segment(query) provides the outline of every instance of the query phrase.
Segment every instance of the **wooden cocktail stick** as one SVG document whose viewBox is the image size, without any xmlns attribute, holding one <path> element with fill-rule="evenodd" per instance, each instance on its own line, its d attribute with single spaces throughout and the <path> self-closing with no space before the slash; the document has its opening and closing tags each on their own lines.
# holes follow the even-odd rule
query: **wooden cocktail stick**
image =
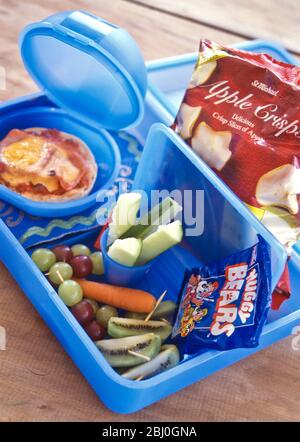
<svg viewBox="0 0 300 442">
<path fill-rule="evenodd" d="M 160 318 L 159 320 L 167 324 L 170 324 L 170 320 L 169 322 L 168 320 L 164 318 Z"/>
<path fill-rule="evenodd" d="M 151 359 L 151 358 L 147 356 L 131 350 L 128 350 L 128 353 L 134 356 L 140 357 L 141 358 L 147 361 L 148 363 Z"/>
<path fill-rule="evenodd" d="M 144 375 L 142 375 L 138 377 L 134 380 L 138 381 L 141 381 L 144 377 Z"/>
<path fill-rule="evenodd" d="M 57 270 L 56 273 L 58 276 L 62 284 L 64 281 L 64 280 L 60 272 Z"/>
<path fill-rule="evenodd" d="M 167 290 L 165 290 L 159 298 L 156 303 L 153 309 L 148 315 L 145 319 L 145 320 L 143 321 L 148 322 L 158 306 L 162 301 L 165 296 L 167 292 Z"/>
</svg>

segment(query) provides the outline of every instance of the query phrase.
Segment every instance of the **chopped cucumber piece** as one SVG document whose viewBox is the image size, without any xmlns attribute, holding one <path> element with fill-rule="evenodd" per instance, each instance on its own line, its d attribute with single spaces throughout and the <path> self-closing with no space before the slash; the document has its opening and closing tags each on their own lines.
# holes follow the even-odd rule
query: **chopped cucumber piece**
<svg viewBox="0 0 300 442">
<path fill-rule="evenodd" d="M 145 264 L 171 247 L 181 242 L 183 234 L 182 223 L 178 220 L 177 220 L 167 225 L 163 225 L 158 227 L 155 232 L 151 234 L 144 239 L 142 243 L 142 250 L 136 264 L 139 265 L 143 265 Z"/>
<path fill-rule="evenodd" d="M 109 238 L 108 240 L 110 244 L 116 239 L 120 237 L 129 229 L 136 223 L 137 214 L 140 207 L 141 201 L 141 194 L 134 192 L 121 194 L 118 198 L 117 203 L 113 210 L 112 215 L 112 220 L 109 226 Z"/>
<path fill-rule="evenodd" d="M 134 266 L 141 252 L 142 246 L 142 240 L 134 238 L 127 238 L 125 239 L 119 239 L 115 240 L 113 244 L 109 247 L 108 252 L 108 256 L 115 261 L 120 264 L 127 266 Z"/>
<path fill-rule="evenodd" d="M 167 197 L 160 203 L 155 206 L 148 212 L 142 216 L 138 224 L 133 226 L 122 235 L 122 238 L 129 237 L 134 237 L 143 239 L 155 231 L 156 231 L 158 226 L 163 224 L 167 224 L 173 221 L 178 213 L 182 212 L 182 208 L 176 201 L 169 197 Z"/>
</svg>

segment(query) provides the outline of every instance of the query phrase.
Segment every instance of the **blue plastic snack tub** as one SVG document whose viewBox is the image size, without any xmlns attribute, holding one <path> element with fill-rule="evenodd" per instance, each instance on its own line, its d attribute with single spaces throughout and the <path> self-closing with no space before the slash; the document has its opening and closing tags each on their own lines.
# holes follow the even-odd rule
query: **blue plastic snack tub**
<svg viewBox="0 0 300 442">
<path fill-rule="evenodd" d="M 120 264 L 110 258 L 107 252 L 108 229 L 106 229 L 101 237 L 101 248 L 103 260 L 105 278 L 108 283 L 115 285 L 127 287 L 136 287 L 140 280 L 144 278 L 147 274 L 154 263 L 154 260 L 142 266 L 133 266 L 131 267 Z"/>
<path fill-rule="evenodd" d="M 108 166 L 103 175 L 100 172 L 100 166 L 94 186 L 90 194 L 82 198 L 73 200 L 66 203 L 54 202 L 41 202 L 33 201 L 20 195 L 4 186 L 0 184 L 0 198 L 34 216 L 55 217 L 72 215 L 81 212 L 86 209 L 95 204 L 98 193 L 101 188 L 105 189 L 111 186 L 118 173 L 120 165 L 120 153 L 115 141 L 107 131 L 100 128 L 98 129 L 82 124 L 69 115 L 67 111 L 58 108 L 44 96 L 36 95 L 0 104 L 0 139 L 4 138 L 8 131 L 14 128 L 42 127 L 53 128 L 72 134 L 83 140 L 92 152 L 98 166 L 105 161 Z"/>
<path fill-rule="evenodd" d="M 4 137 L 10 129 L 36 127 L 54 128 L 79 137 L 91 150 L 99 167 L 97 176 L 91 193 L 86 197 L 65 202 L 36 202 L 22 196 L 0 184 L 0 198 L 33 215 L 48 217 L 66 216 L 80 212 L 94 204 L 102 188 L 107 189 L 112 185 L 118 173 L 120 165 L 120 156 L 118 147 L 107 130 L 121 130 L 136 125 L 142 120 L 144 109 L 143 101 L 147 88 L 147 77 L 143 57 L 136 43 L 126 31 L 101 19 L 83 11 L 66 11 L 49 17 L 44 20 L 27 26 L 22 32 L 19 39 L 20 52 L 26 69 L 34 80 L 44 91 L 50 101 L 42 99 L 28 106 L 28 100 L 24 101 L 16 100 L 9 103 L 0 105 L 0 140 Z M 104 162 L 107 166 L 104 174 L 100 164 Z"/>
<path fill-rule="evenodd" d="M 244 205 L 168 126 L 172 121 L 177 102 L 168 101 L 169 97 L 183 93 L 185 85 L 179 83 L 176 93 L 172 94 L 171 88 L 165 93 L 162 87 L 159 100 L 150 90 L 154 90 L 151 84 L 144 102 L 143 116 L 137 111 L 135 117 L 140 120 L 139 124 L 130 130 L 145 147 L 135 179 L 134 188 L 144 190 L 147 194 L 153 189 L 183 189 L 203 190 L 205 199 L 204 232 L 199 236 L 185 238 L 182 244 L 162 254 L 139 285 L 158 296 L 167 288 L 167 299 L 177 300 L 185 267 L 195 266 L 199 261 L 207 262 L 244 248 L 254 243 L 259 233 L 271 245 L 273 277 L 271 286 L 275 286 L 283 270 L 286 258 L 284 249 Z M 300 259 L 296 253 L 291 262 L 293 292 L 291 298 L 285 302 L 279 312 L 271 313 L 265 326 L 258 347 L 254 349 L 240 349 L 223 352 L 205 350 L 198 356 L 181 363 L 177 366 L 148 380 L 136 381 L 126 380 L 113 370 L 61 300 L 54 289 L 33 263 L 28 252 L 20 244 L 6 225 L 0 219 L 0 258 L 103 402 L 113 411 L 121 413 L 134 412 L 207 376 L 289 335 L 293 327 L 300 322 L 300 308 L 299 287 Z M 65 115 L 63 109 L 44 94 L 37 94 L 1 104 L 1 137 L 12 127 L 32 127 L 38 125 L 59 125 L 59 129 L 84 137 L 83 131 L 99 131 L 104 127 L 73 119 L 73 115 Z M 167 62 L 162 61 L 154 66 L 149 64 L 149 78 L 159 83 L 159 78 L 172 77 L 172 69 L 176 67 L 176 59 L 173 59 L 170 74 Z M 99 232 L 91 231 L 65 240 L 69 244 L 81 242 L 92 245 Z M 181 57 L 177 61 L 185 82 L 188 78 L 185 63 Z M 94 32 L 92 27 L 88 38 L 94 40 Z M 176 91 L 177 76 L 172 89 Z M 283 58 L 285 53 L 279 51 L 278 56 Z M 73 27 L 73 32 L 77 32 L 78 28 Z M 270 52 L 273 46 L 267 46 Z M 49 246 L 55 245 L 54 240 Z M 45 110 L 39 113 L 41 107 Z M 245 44 L 243 48 L 250 48 Z"/>
</svg>

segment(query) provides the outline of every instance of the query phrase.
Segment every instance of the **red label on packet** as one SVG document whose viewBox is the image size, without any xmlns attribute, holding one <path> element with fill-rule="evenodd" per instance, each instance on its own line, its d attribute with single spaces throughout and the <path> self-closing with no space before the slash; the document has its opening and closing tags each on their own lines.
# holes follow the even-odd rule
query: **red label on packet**
<svg viewBox="0 0 300 442">
<path fill-rule="evenodd" d="M 294 244 L 300 237 L 300 68 L 277 61 L 265 54 L 257 54 L 218 45 L 206 40 L 201 40 L 199 57 L 173 127 L 175 131 L 181 135 L 191 147 L 250 208 L 266 227 L 283 243 L 290 255 Z M 289 285 L 287 280 L 285 287 Z"/>
</svg>

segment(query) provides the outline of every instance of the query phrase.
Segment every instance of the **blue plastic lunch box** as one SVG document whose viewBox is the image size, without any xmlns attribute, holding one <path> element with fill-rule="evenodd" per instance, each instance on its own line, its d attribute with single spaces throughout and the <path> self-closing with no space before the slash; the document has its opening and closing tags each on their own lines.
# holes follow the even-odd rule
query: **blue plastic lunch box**
<svg viewBox="0 0 300 442">
<path fill-rule="evenodd" d="M 33 76 L 46 92 L 3 103 L 0 108 L 0 137 L 4 136 L 13 127 L 53 126 L 82 137 L 88 142 L 96 137 L 105 138 L 100 148 L 101 155 L 111 155 L 111 169 L 108 181 L 113 178 L 118 162 L 117 146 L 106 145 L 111 130 L 132 126 L 129 130 L 145 146 L 136 175 L 133 187 L 149 193 L 153 189 L 181 189 L 204 190 L 204 231 L 202 235 L 184 238 L 183 244 L 163 253 L 139 286 L 158 296 L 168 288 L 168 299 L 177 300 L 184 269 L 195 265 L 199 262 L 208 262 L 253 245 L 260 233 L 271 246 L 272 275 L 272 287 L 276 285 L 286 263 L 286 254 L 280 243 L 264 227 L 247 208 L 186 144 L 181 138 L 168 128 L 176 113 L 196 58 L 195 54 L 147 63 L 149 86 L 144 101 L 145 85 L 144 74 L 134 79 L 130 73 L 145 69 L 139 63 L 120 72 L 126 63 L 124 59 L 116 63 L 111 54 L 124 39 L 132 45 L 121 29 L 104 57 L 110 57 L 102 87 L 110 88 L 117 81 L 121 94 L 126 91 L 119 104 L 123 102 L 125 108 L 111 109 L 112 120 L 94 107 L 101 101 L 106 112 L 111 104 L 106 90 L 104 99 L 98 90 L 95 104 L 90 104 L 97 114 L 89 110 L 86 102 L 81 102 L 80 93 L 73 97 L 66 81 L 70 72 L 64 71 L 64 58 L 68 51 L 72 61 L 76 47 L 76 58 L 83 51 L 93 57 L 90 67 L 102 69 L 104 49 L 99 50 L 99 45 L 113 31 L 119 32 L 118 28 L 102 20 L 80 11 L 73 11 L 52 17 L 24 32 L 43 36 L 41 41 L 33 41 L 28 50 L 27 61 L 35 52 L 34 68 L 29 68 Z M 117 413 L 128 413 L 136 411 L 209 375 L 289 335 L 293 327 L 300 322 L 299 276 L 300 272 L 300 246 L 296 246 L 289 262 L 292 282 L 292 294 L 278 312 L 270 312 L 260 340 L 260 345 L 254 349 L 238 349 L 224 352 L 203 350 L 197 357 L 184 361 L 177 366 L 148 380 L 136 381 L 125 380 L 111 368 L 102 355 L 60 299 L 56 292 L 33 263 L 28 253 L 21 245 L 6 225 L 0 219 L 0 258 L 106 406 Z M 267 52 L 282 60 L 293 62 L 292 58 L 279 46 L 264 42 L 256 42 L 239 45 L 245 49 Z M 49 74 L 42 51 L 49 55 L 53 51 L 60 56 L 59 61 L 52 60 L 51 66 L 60 70 L 61 75 L 59 89 L 54 89 L 56 82 L 55 76 L 45 85 L 43 78 Z M 68 243 L 82 242 L 93 244 L 99 232 L 93 230 L 64 241 Z M 85 100 L 92 100 L 77 71 L 72 81 L 72 89 L 76 84 Z M 87 83 L 91 69 L 83 69 Z M 132 58 L 141 56 L 134 46 Z M 98 85 L 97 78 L 93 75 L 92 86 Z"/>
</svg>

